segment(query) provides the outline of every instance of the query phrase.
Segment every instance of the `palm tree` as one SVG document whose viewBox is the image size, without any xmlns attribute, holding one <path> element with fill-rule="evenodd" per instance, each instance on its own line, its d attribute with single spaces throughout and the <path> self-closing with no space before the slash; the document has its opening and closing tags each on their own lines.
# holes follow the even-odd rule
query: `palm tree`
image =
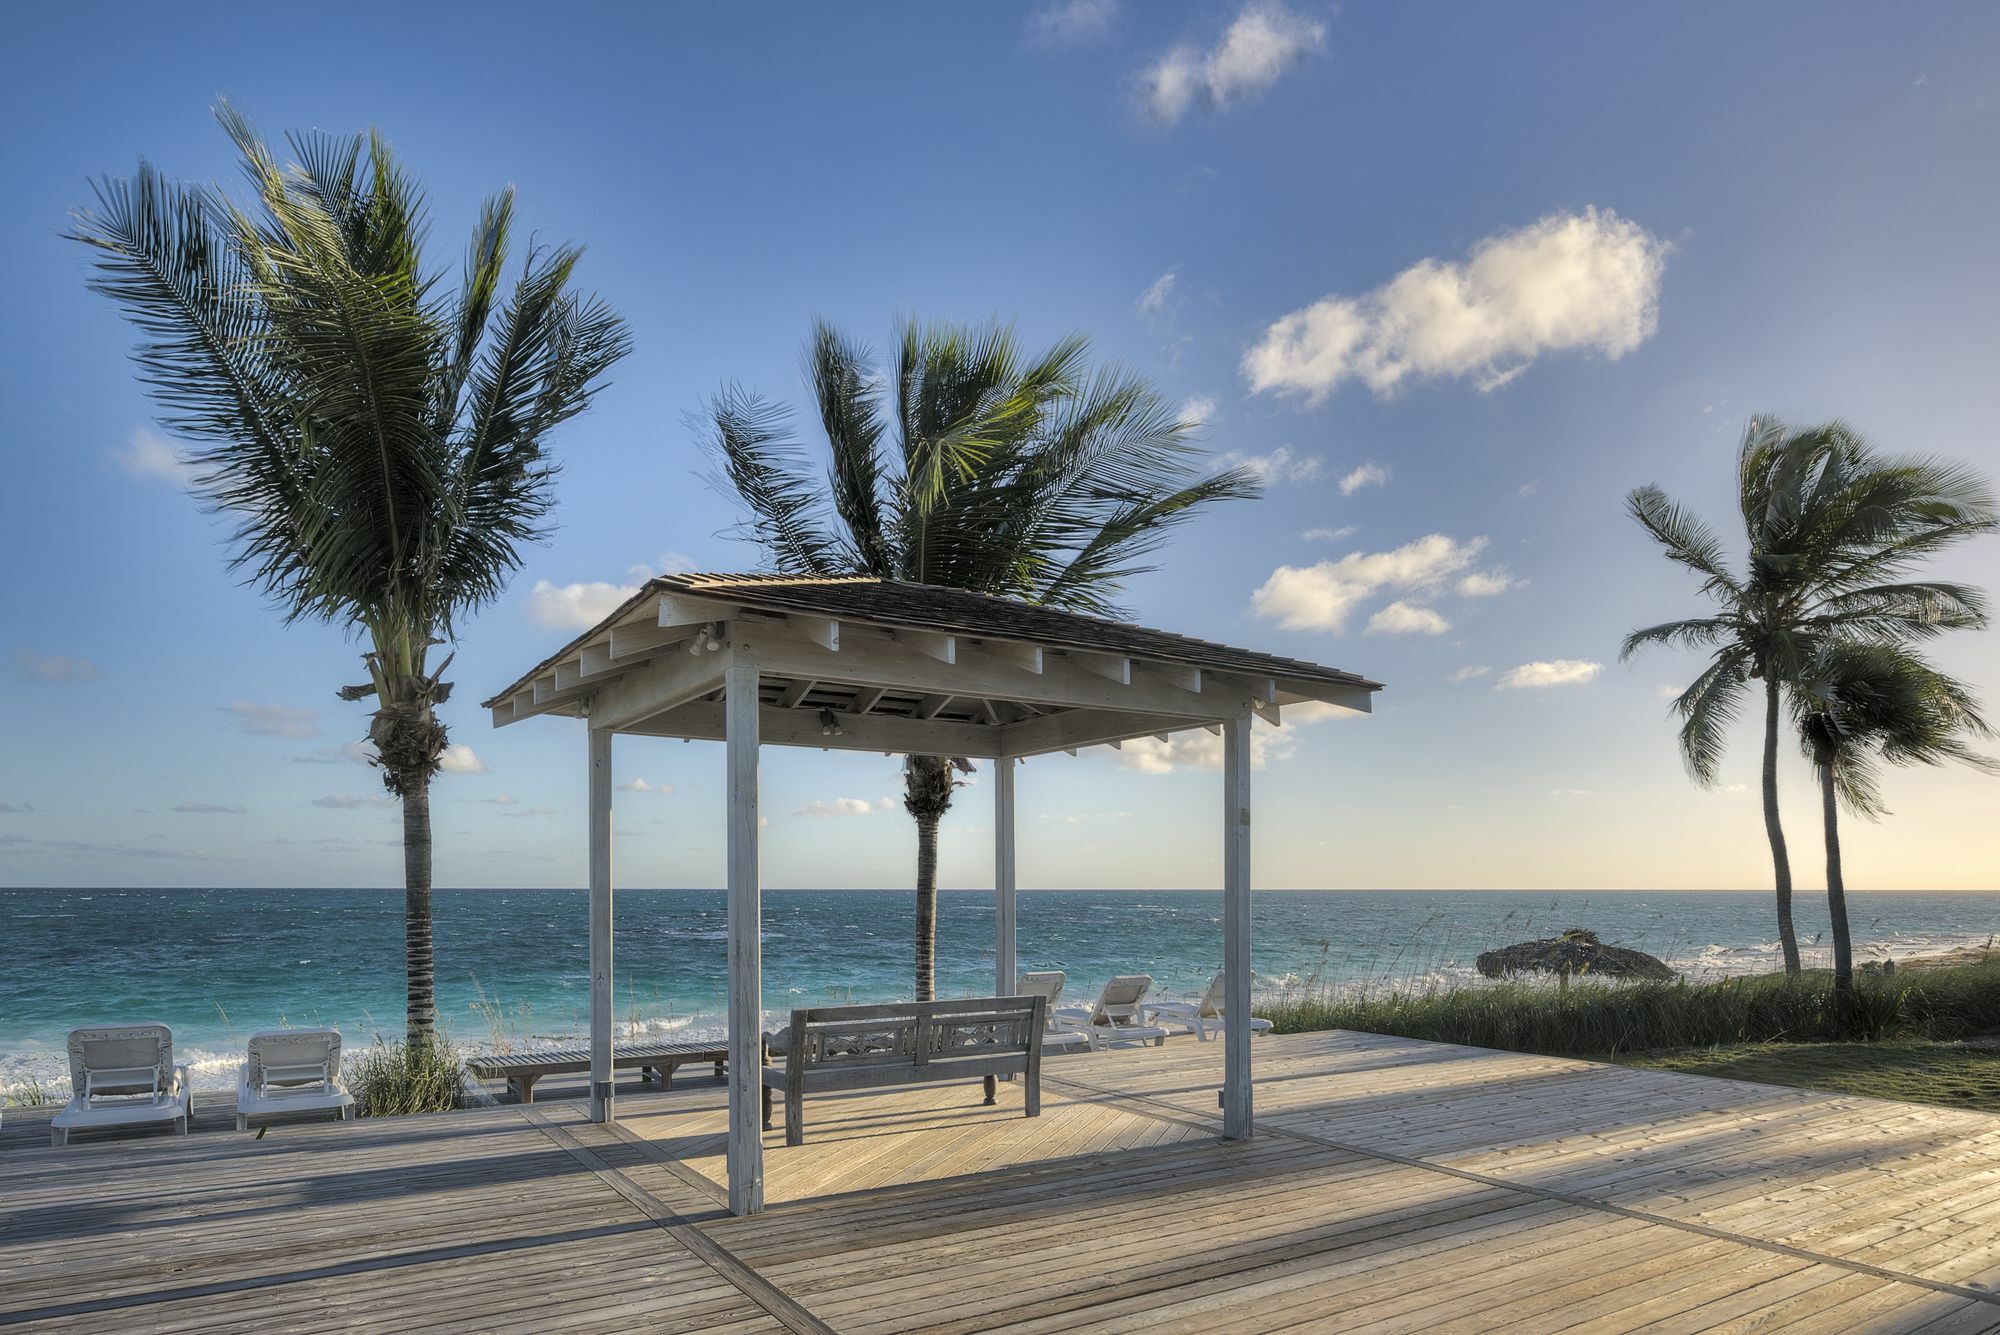
<svg viewBox="0 0 2000 1335">
<path fill-rule="evenodd" d="M 1844 1002 L 1853 991 L 1853 964 L 1838 827 L 1839 806 L 1872 820 L 1887 812 L 1880 796 L 1877 763 L 1938 765 L 1956 760 L 1992 773 L 2000 766 L 1969 748 L 1966 735 L 1992 736 L 1971 692 L 1898 643 L 1824 642 L 1805 666 L 1792 699 L 1792 711 L 1803 751 L 1813 766 L 1820 788 L 1827 866 L 1827 890 L 1832 919 L 1835 995 Z"/>
<path fill-rule="evenodd" d="M 335 622 L 366 638 L 367 683 L 340 690 L 343 700 L 377 700 L 369 732 L 387 790 L 402 802 L 406 901 L 407 1032 L 413 1049 L 428 1042 L 435 1023 L 429 788 L 448 740 L 436 710 L 452 689 L 432 651 L 451 644 L 459 619 L 498 596 L 526 544 L 545 536 L 556 467 L 544 451 L 550 430 L 583 410 L 629 344 L 623 324 L 600 300 L 571 290 L 578 249 L 530 247 L 509 292 L 503 292 L 515 216 L 511 189 L 485 202 L 454 290 L 423 262 L 424 198 L 379 136 L 292 135 L 293 163 L 281 164 L 244 118 L 224 104 L 217 116 L 239 150 L 256 200 L 248 212 L 217 187 L 173 182 L 145 163 L 134 177 L 97 183 L 95 208 L 77 211 L 72 237 L 95 250 L 93 289 L 116 301 L 143 334 L 134 357 L 172 432 L 195 442 L 196 494 L 237 522 L 231 568 L 285 609 L 286 619 Z"/>
<path fill-rule="evenodd" d="M 733 387 L 717 395 L 695 421 L 722 473 L 717 484 L 738 498 L 749 515 L 743 528 L 781 572 L 812 575 L 862 574 L 996 594 L 1090 614 L 1113 615 L 1116 591 L 1172 528 L 1212 501 L 1257 494 L 1255 478 L 1244 470 L 1208 471 L 1194 441 L 1197 425 L 1180 418 L 1145 380 L 1111 369 L 1087 370 L 1088 340 L 1074 335 L 1033 356 L 1023 354 L 1011 329 L 993 323 L 979 328 L 905 321 L 898 333 L 892 363 L 879 378 L 869 350 L 818 321 L 807 346 L 805 373 L 831 457 L 825 478 L 816 477 L 782 407 Z M 933 998 L 938 826 L 969 763 L 954 757 L 912 756 L 905 759 L 905 803 L 918 832 L 915 996 Z"/>
<path fill-rule="evenodd" d="M 1795 431 L 1774 418 L 1752 419 L 1738 453 L 1738 498 L 1749 549 L 1744 570 L 1732 570 L 1716 531 L 1653 485 L 1629 494 L 1627 509 L 1672 560 L 1701 576 L 1701 592 L 1721 608 L 1714 616 L 1670 622 L 1635 631 L 1623 641 L 1621 659 L 1654 644 L 1710 650 L 1708 666 L 1676 700 L 1681 757 L 1692 778 L 1704 786 L 1715 784 L 1730 725 L 1739 717 L 1751 682 L 1761 682 L 1764 708 L 1761 784 L 1764 822 L 1772 854 L 1780 942 L 1788 974 L 1801 968 L 1791 914 L 1792 874 L 1778 807 L 1777 758 L 1783 698 L 1820 642 L 1832 636 L 1900 643 L 1987 623 L 1980 592 L 1957 584 L 1905 580 L 1914 565 L 1957 541 L 1997 527 L 1990 493 L 1969 470 L 1933 460 L 1880 458 L 1853 429 L 1837 422 Z"/>
</svg>

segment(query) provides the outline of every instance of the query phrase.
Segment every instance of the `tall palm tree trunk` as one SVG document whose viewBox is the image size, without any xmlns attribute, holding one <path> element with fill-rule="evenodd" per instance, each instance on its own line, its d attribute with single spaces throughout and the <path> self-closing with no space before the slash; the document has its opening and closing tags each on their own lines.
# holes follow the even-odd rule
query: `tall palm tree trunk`
<svg viewBox="0 0 2000 1335">
<path fill-rule="evenodd" d="M 1785 838 L 1780 820 L 1777 787 L 1777 760 L 1779 733 L 1780 687 L 1775 676 L 1767 665 L 1765 671 L 1766 711 L 1761 781 L 1764 820 L 1773 858 L 1777 917 L 1780 942 L 1786 975 L 1798 975 L 1802 969 L 1792 914 L 1792 876 Z"/>
<path fill-rule="evenodd" d="M 402 795 L 405 866 L 405 938 L 407 990 L 407 1039 L 410 1049 L 429 1045 L 435 1030 L 436 1010 L 432 918 L 432 836 L 430 814 L 430 779 L 427 773 L 409 779 Z"/>
<path fill-rule="evenodd" d="M 914 991 L 916 1001 L 934 1000 L 935 986 L 935 943 L 937 900 L 937 861 L 939 820 L 921 816 L 917 821 L 918 845 L 916 891 Z"/>
<path fill-rule="evenodd" d="M 1834 990 L 1843 1025 L 1854 986 L 1852 950 L 1844 888 L 1844 871 L 1838 831 L 1838 809 L 1832 765 L 1821 764 L 1819 768 L 1826 857 L 1827 897 L 1831 916 L 1834 957 Z"/>
</svg>

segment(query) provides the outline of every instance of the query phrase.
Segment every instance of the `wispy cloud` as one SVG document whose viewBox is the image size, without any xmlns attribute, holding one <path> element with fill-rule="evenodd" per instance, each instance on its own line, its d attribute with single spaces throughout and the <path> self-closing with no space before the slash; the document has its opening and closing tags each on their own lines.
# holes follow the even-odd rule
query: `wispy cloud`
<svg viewBox="0 0 2000 1335">
<path fill-rule="evenodd" d="M 831 799 L 814 800 L 796 809 L 793 815 L 813 817 L 852 817 L 868 815 L 877 810 L 884 809 L 880 805 L 861 798 L 842 797 Z"/>
<path fill-rule="evenodd" d="M 236 730 L 255 736 L 294 738 L 312 738 L 322 735 L 317 720 L 317 711 L 310 708 L 268 704 L 260 704 L 238 699 L 222 710 Z"/>
<path fill-rule="evenodd" d="M 307 754 L 291 757 L 295 763 L 328 764 L 346 763 L 373 764 L 378 752 L 371 741 L 351 741 L 336 747 L 317 748 Z"/>
<path fill-rule="evenodd" d="M 1244 468 L 1266 483 L 1303 483 L 1317 479 L 1324 472 L 1324 461 L 1320 456 L 1298 453 L 1290 445 L 1282 445 L 1267 454 L 1255 455 L 1232 451 L 1217 456 L 1215 461 L 1217 468 Z"/>
<path fill-rule="evenodd" d="M 546 804 L 539 804 L 517 810 L 502 811 L 502 818 L 514 818 L 518 817 L 535 818 L 546 817 L 560 814 L 558 809 Z"/>
<path fill-rule="evenodd" d="M 1323 527 L 1310 528 L 1302 531 L 1299 536 L 1304 540 L 1330 542 L 1339 541 L 1348 537 L 1356 532 L 1356 527 L 1351 524 L 1335 528 Z"/>
<path fill-rule="evenodd" d="M 1342 496 L 1350 496 L 1356 491 L 1369 486 L 1385 486 L 1390 478 L 1389 469 L 1369 461 L 1360 465 L 1341 477 L 1338 488 Z"/>
<path fill-rule="evenodd" d="M 1488 665 L 1465 665 L 1447 674 L 1447 680 L 1455 684 L 1462 683 L 1489 675 L 1491 670 Z"/>
<path fill-rule="evenodd" d="M 1196 106 L 1218 111 L 1266 93 L 1287 71 L 1325 43 L 1325 23 L 1293 13 L 1274 0 L 1256 0 L 1245 7 L 1211 48 L 1195 43 L 1181 43 L 1158 58 L 1140 77 L 1140 97 L 1146 113 L 1159 124 L 1174 125 Z"/>
<path fill-rule="evenodd" d="M 1275 321 L 1243 356 L 1242 371 L 1252 391 L 1296 394 L 1318 404 L 1351 378 L 1385 397 L 1412 380 L 1471 378 L 1483 391 L 1500 387 L 1547 354 L 1592 350 L 1613 361 L 1635 349 L 1654 333 L 1668 244 L 1612 211 L 1589 208 L 1580 214 L 1552 215 L 1528 226 L 1482 239 L 1463 262 L 1425 259 L 1363 296 L 1331 295 Z"/>
<path fill-rule="evenodd" d="M 98 680 L 102 675 L 98 667 L 89 659 L 58 654 L 46 654 L 30 648 L 22 648 L 15 651 L 13 660 L 18 671 L 32 680 L 48 684 L 75 685 Z"/>
<path fill-rule="evenodd" d="M 207 815 L 242 815 L 247 814 L 245 806 L 199 801 L 184 801 L 170 808 L 172 812 L 182 814 Z"/>
<path fill-rule="evenodd" d="M 311 805 L 322 809 L 339 810 L 376 809 L 392 806 L 394 799 L 383 794 L 362 796 L 343 794 L 328 794 L 311 800 Z"/>
<path fill-rule="evenodd" d="M 33 814 L 36 810 L 32 804 L 22 803 L 18 804 L 5 802 L 0 802 L 0 815 L 25 814 Z"/>
<path fill-rule="evenodd" d="M 1201 728 L 1172 734 L 1165 739 L 1151 737 L 1128 740 L 1114 753 L 1120 766 L 1145 774 L 1162 775 L 1188 770 L 1217 771 L 1223 767 L 1223 738 Z M 1313 702 L 1285 707 L 1282 712 L 1283 728 L 1273 729 L 1254 723 L 1250 736 L 1252 769 L 1260 769 L 1289 757 L 1295 751 L 1300 729 L 1331 720 L 1359 717 L 1351 711 Z"/>
<path fill-rule="evenodd" d="M 478 800 L 484 803 L 505 807 L 516 806 L 519 800 L 507 793 L 503 792 Z"/>
<path fill-rule="evenodd" d="M 1134 308 L 1139 315 L 1147 319 L 1156 320 L 1170 314 L 1177 305 L 1178 267 L 1168 269 L 1152 282 L 1137 298 Z"/>
<path fill-rule="evenodd" d="M 1116 22 L 1119 11 L 1118 0 L 1047 0 L 1030 11 L 1025 23 L 1024 36 L 1030 46 L 1053 51 L 1072 50 L 1100 43 L 1108 38 Z"/>
<path fill-rule="evenodd" d="M 1535 660 L 1514 668 L 1503 674 L 1494 689 L 1545 688 L 1585 683 L 1596 677 L 1602 669 L 1602 664 L 1592 661 L 1576 659 Z"/>
<path fill-rule="evenodd" d="M 1457 589 L 1460 595 L 1473 598 L 1494 596 L 1513 588 L 1517 582 L 1505 569 L 1471 571 L 1458 580 Z"/>
<path fill-rule="evenodd" d="M 113 458 L 128 475 L 147 480 L 165 482 L 184 489 L 191 484 L 196 470 L 181 455 L 171 442 L 147 428 L 137 427 L 130 432 L 124 444 L 113 451 Z"/>
<path fill-rule="evenodd" d="M 38 840 L 19 835 L 0 835 L 0 853 L 24 854 L 40 851 L 70 855 L 106 856 L 152 860 L 200 861 L 218 861 L 217 856 L 203 850 L 172 847 L 71 840 Z"/>
</svg>

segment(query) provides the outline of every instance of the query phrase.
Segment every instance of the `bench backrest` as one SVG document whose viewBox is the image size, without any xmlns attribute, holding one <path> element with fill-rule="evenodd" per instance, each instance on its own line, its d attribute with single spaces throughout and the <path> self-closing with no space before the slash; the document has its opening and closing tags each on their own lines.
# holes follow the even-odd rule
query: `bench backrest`
<svg viewBox="0 0 2000 1335">
<path fill-rule="evenodd" d="M 170 1084 L 173 1065 L 171 1029 L 162 1023 L 78 1027 L 68 1033 L 67 1052 L 74 1097 L 81 1098 L 140 1095 L 158 1096 Z"/>
<path fill-rule="evenodd" d="M 1038 1054 L 1047 1003 L 1044 997 L 1030 996 L 794 1009 L 785 1061 L 789 1071 L 948 1064 L 958 1059 Z"/>
</svg>

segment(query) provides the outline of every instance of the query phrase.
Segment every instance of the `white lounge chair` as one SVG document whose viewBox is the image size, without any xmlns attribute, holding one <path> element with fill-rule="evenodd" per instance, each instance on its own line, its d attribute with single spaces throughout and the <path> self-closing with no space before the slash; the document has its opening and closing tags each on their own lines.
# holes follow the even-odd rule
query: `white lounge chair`
<svg viewBox="0 0 2000 1335">
<path fill-rule="evenodd" d="M 1096 1004 L 1091 1008 L 1064 1007 L 1054 1013 L 1060 1028 L 1087 1034 L 1094 1050 L 1102 1050 L 1111 1043 L 1152 1041 L 1156 1046 L 1164 1044 L 1168 1030 L 1146 1022 L 1142 1009 L 1144 998 L 1153 983 L 1149 975 L 1125 975 L 1112 978 L 1105 986 Z"/>
<path fill-rule="evenodd" d="M 353 1098 L 339 1080 L 341 1039 L 337 1029 L 318 1029 L 262 1031 L 248 1039 L 247 1058 L 239 1069 L 236 1122 L 238 1131 L 247 1130 L 251 1119 L 286 1113 L 332 1110 L 343 1120 L 353 1119 Z"/>
<path fill-rule="evenodd" d="M 51 1122 L 51 1143 L 66 1146 L 71 1131 L 176 1122 L 180 1134 L 187 1134 L 191 1110 L 191 1090 L 186 1066 L 174 1064 L 171 1029 L 162 1023 L 80 1027 L 69 1032 L 67 1047 L 73 1098 Z"/>
<path fill-rule="evenodd" d="M 1216 1034 L 1224 1032 L 1225 974 L 1216 973 L 1198 1002 L 1178 1002 L 1146 1003 L 1143 1008 L 1153 1024 L 1178 1023 L 1195 1033 L 1200 1041 L 1209 1041 Z M 1253 1035 L 1270 1031 L 1273 1023 L 1265 1018 L 1252 1016 L 1248 1024 Z"/>
<path fill-rule="evenodd" d="M 1027 997 L 1040 996 L 1046 999 L 1046 1013 L 1043 1052 L 1096 1048 L 1089 1034 L 1061 1025 L 1056 1016 L 1057 1003 L 1066 981 L 1066 972 L 1059 970 L 1025 972 L 1020 975 L 1015 995 Z"/>
</svg>

